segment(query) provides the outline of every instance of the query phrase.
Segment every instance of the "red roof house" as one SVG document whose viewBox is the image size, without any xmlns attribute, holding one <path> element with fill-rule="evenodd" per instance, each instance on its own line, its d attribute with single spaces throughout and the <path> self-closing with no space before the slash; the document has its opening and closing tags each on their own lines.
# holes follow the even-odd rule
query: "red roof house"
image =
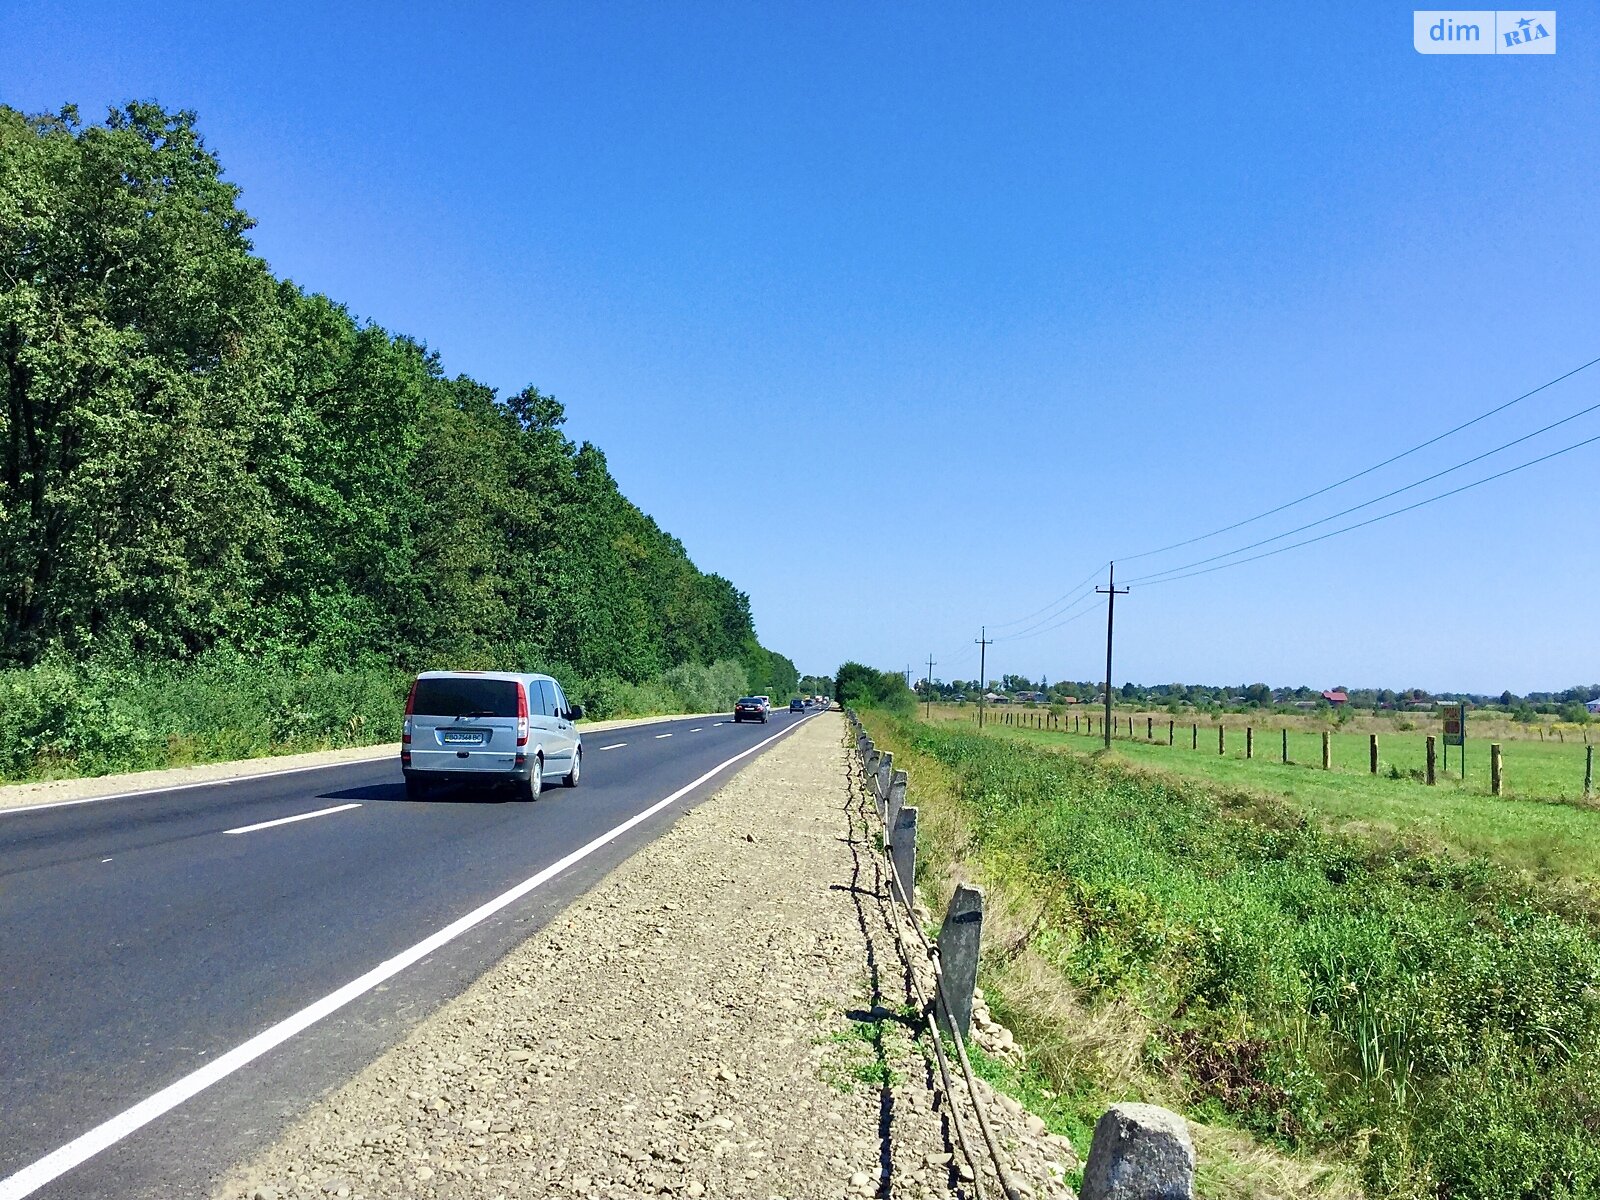
<svg viewBox="0 0 1600 1200">
<path fill-rule="evenodd" d="M 1325 691 L 1321 694 L 1323 699 L 1327 700 L 1330 704 L 1336 707 L 1347 703 L 1348 699 L 1347 693 L 1343 691 Z"/>
</svg>

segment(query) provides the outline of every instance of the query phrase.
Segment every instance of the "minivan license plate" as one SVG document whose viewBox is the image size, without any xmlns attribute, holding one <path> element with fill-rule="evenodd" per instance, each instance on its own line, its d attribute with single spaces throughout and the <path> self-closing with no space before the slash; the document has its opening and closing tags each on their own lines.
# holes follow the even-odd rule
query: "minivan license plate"
<svg viewBox="0 0 1600 1200">
<path fill-rule="evenodd" d="M 452 732 L 448 731 L 443 733 L 442 740 L 447 745 L 482 745 L 485 737 L 479 732 Z"/>
</svg>

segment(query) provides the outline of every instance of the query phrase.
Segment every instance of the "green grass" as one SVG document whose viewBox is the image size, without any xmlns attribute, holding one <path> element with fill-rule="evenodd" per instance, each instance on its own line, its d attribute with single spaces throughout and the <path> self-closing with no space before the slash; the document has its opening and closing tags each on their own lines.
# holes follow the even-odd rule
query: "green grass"
<svg viewBox="0 0 1600 1200">
<path fill-rule="evenodd" d="M 1600 1195 L 1600 1062 L 1600 934 L 1586 914 L 1565 915 L 1542 886 L 1489 861 L 1308 822 L 1297 803 L 1263 798 L 1241 804 L 1211 779 L 1184 779 L 1039 744 L 1039 737 L 872 717 L 873 733 L 905 763 L 931 826 L 953 831 L 928 856 L 932 871 L 948 856 L 1018 915 L 985 952 L 986 986 L 1004 991 L 1016 956 L 1027 954 L 1073 1007 L 1071 1023 L 1086 1027 L 1125 1014 L 1137 1066 L 1126 1078 L 1107 1066 L 1113 1055 L 1072 1053 L 1072 1028 L 1037 995 L 1018 990 L 999 1005 L 1022 1015 L 1013 1025 L 1061 1096 L 1144 1097 L 1176 1104 L 1203 1123 L 1235 1126 L 1264 1146 L 1351 1161 L 1371 1196 L 1450 1199 Z M 1556 806 L 1501 800 L 1504 815 L 1592 815 Z M 1471 805 L 1481 800 L 1462 794 L 1437 803 Z M 1180 758 L 1165 746 L 1137 751 Z"/>
<path fill-rule="evenodd" d="M 1531 872 L 1542 880 L 1600 885 L 1600 808 L 1582 804 L 1583 744 L 1523 741 L 1505 745 L 1507 791 L 1501 799 L 1488 795 L 1486 764 L 1480 773 L 1476 758 L 1487 759 L 1487 746 L 1469 746 L 1467 783 L 1441 775 L 1432 787 L 1410 772 L 1420 772 L 1426 754 L 1419 734 L 1380 735 L 1380 774 L 1369 774 L 1367 734 L 1333 734 L 1332 771 L 1320 769 L 1320 734 L 1290 733 L 1290 764 L 1282 764 L 1279 732 L 1258 731 L 1253 759 L 1246 760 L 1243 731 L 1229 729 L 1226 756 L 1218 756 L 1216 727 L 1200 726 L 1200 749 L 1192 749 L 1188 725 L 1181 740 L 1169 748 L 1163 726 L 1156 741 L 1115 739 L 1110 757 L 1140 767 L 1209 782 L 1230 790 L 1289 800 L 1336 828 L 1371 836 L 1415 839 Z M 1101 738 L 1000 724 L 986 730 L 995 736 L 1083 752 L 1101 752 Z"/>
</svg>

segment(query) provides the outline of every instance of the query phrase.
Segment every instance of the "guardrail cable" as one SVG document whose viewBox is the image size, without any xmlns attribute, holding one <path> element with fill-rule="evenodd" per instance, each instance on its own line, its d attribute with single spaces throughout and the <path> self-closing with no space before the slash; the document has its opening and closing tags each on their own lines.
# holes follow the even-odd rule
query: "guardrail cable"
<svg viewBox="0 0 1600 1200">
<path fill-rule="evenodd" d="M 946 1092 L 951 1098 L 951 1119 L 956 1138 L 973 1172 L 973 1187 L 978 1200 L 983 1200 L 980 1164 L 968 1141 L 955 1105 L 948 1060 L 938 1026 L 935 1007 L 943 1011 L 972 1107 L 996 1176 L 1008 1200 L 1024 1200 L 1030 1193 L 1018 1187 L 1003 1159 L 998 1140 L 982 1106 L 971 1063 L 944 994 L 942 967 L 937 946 L 930 940 L 918 920 L 914 905 L 896 871 L 892 856 L 885 854 L 891 894 L 898 899 L 935 976 L 934 999 L 928 1000 L 915 967 L 910 970 L 912 984 L 928 1028 Z M 888 799 L 879 793 L 877 778 L 866 772 L 864 760 L 856 753 L 864 795 L 869 788 L 876 802 L 873 806 L 883 830 L 885 851 L 891 835 L 880 804 Z M 899 929 L 899 921 L 893 921 L 894 933 L 903 959 L 910 965 L 912 961 Z M 847 713 L 853 732 L 862 729 L 854 713 Z"/>
</svg>

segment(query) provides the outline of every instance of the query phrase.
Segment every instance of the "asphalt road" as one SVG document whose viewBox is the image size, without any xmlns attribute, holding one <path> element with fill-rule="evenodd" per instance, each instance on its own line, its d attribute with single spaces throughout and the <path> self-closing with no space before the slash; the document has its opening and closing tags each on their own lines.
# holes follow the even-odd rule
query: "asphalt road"
<svg viewBox="0 0 1600 1200">
<path fill-rule="evenodd" d="M 701 717 L 586 734 L 583 780 L 576 790 L 549 783 L 537 803 L 516 802 L 506 793 L 446 791 L 407 801 L 397 761 L 355 764 L 69 806 L 0 811 L 0 1197 L 204 1197 L 230 1166 L 273 1138 L 311 1100 L 350 1076 L 753 757 L 726 761 L 799 724 L 800 717 L 777 711 L 768 725 Z M 660 810 L 596 847 L 590 844 L 687 787 Z M 473 912 L 497 898 L 503 906 L 488 915 Z"/>
</svg>

